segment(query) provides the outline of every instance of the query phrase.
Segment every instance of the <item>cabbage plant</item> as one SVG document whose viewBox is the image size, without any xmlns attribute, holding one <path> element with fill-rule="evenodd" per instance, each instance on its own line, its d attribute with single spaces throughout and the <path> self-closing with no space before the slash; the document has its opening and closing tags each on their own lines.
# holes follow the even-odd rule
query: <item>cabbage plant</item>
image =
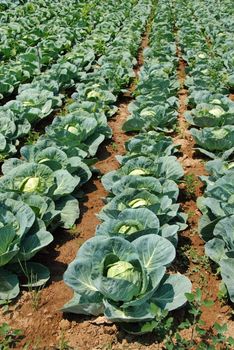
<svg viewBox="0 0 234 350">
<path fill-rule="evenodd" d="M 41 140 L 51 140 L 61 149 L 66 152 L 68 149 L 77 148 L 84 157 L 89 156 L 94 156 L 96 153 L 99 146 L 104 140 L 107 137 L 111 137 L 111 129 L 107 124 L 105 118 L 105 124 L 102 118 L 99 119 L 99 116 L 96 114 L 90 116 L 88 112 L 84 113 L 80 115 L 74 111 L 74 114 L 69 114 L 65 116 L 60 117 L 56 117 L 51 125 L 46 128 L 46 136 L 41 137 Z"/>
<path fill-rule="evenodd" d="M 113 195 L 117 195 L 122 194 L 124 190 L 130 189 L 141 190 L 145 190 L 159 196 L 166 195 L 174 201 L 178 200 L 177 199 L 179 194 L 179 190 L 177 184 L 173 180 L 161 179 L 157 179 L 152 176 L 128 175 L 124 175 L 117 181 L 113 185 L 111 191 Z"/>
<path fill-rule="evenodd" d="M 21 155 L 23 159 L 11 158 L 5 161 L 2 167 L 2 171 L 5 175 L 15 167 L 22 164 L 26 164 L 24 162 L 41 164 L 48 166 L 52 171 L 65 170 L 69 173 L 75 178 L 79 180 L 79 186 L 86 182 L 91 178 L 91 172 L 88 166 L 84 163 L 80 157 L 74 156 L 69 156 L 57 146 L 52 144 L 53 142 L 40 141 L 35 144 L 23 146 L 20 150 Z"/>
<path fill-rule="evenodd" d="M 79 183 L 79 179 L 74 178 L 68 171 L 60 169 L 56 171 L 52 171 L 49 167 L 43 164 L 31 163 L 24 163 L 11 168 L 5 175 L 0 178 L 0 192 L 6 192 L 29 193 L 41 194 L 47 195 L 56 199 L 66 194 L 69 194 L 74 191 L 74 190 Z"/>
<path fill-rule="evenodd" d="M 122 164 L 126 163 L 129 159 L 140 157 L 138 156 L 143 156 L 155 159 L 155 157 L 170 156 L 174 154 L 178 151 L 179 146 L 174 144 L 172 138 L 159 133 L 154 131 L 150 131 L 152 132 L 142 133 L 136 136 L 125 143 L 125 146 L 127 153 L 125 156 L 118 156 L 116 157 L 120 162 Z"/>
<path fill-rule="evenodd" d="M 34 163 L 23 163 L 11 168 L 6 174 L 0 178 L 0 193 L 14 193 L 19 196 L 22 200 L 26 197 L 28 199 L 28 203 L 34 208 L 34 200 L 30 200 L 30 195 L 37 195 L 37 213 L 39 208 L 38 196 L 49 198 L 55 203 L 55 209 L 60 211 L 60 220 L 57 220 L 57 224 L 61 223 L 61 226 L 67 228 L 71 227 L 79 216 L 79 205 L 77 199 L 72 196 L 71 195 L 78 185 L 80 181 L 79 177 L 74 177 L 66 170 L 61 169 L 54 171 L 50 169 L 47 165 Z"/>
<path fill-rule="evenodd" d="M 121 323 L 145 322 L 155 319 L 155 314 L 153 310 L 153 305 L 157 305 L 161 309 L 170 311 L 181 307 L 186 301 L 185 293 L 191 291 L 191 284 L 188 278 L 179 274 L 173 275 L 166 274 L 166 267 L 175 259 L 175 249 L 171 243 L 165 238 L 155 235 L 150 234 L 139 238 L 131 243 L 121 238 L 117 237 L 108 238 L 97 236 L 85 242 L 79 250 L 76 258 L 69 266 L 64 275 L 64 280 L 74 291 L 74 296 L 72 300 L 65 305 L 62 310 L 65 312 L 96 315 L 104 314 L 110 321 Z"/>
<path fill-rule="evenodd" d="M 116 219 L 110 219 L 105 221 L 97 226 L 96 231 L 96 235 L 109 236 L 119 235 L 126 239 L 131 240 L 137 237 L 145 234 L 158 233 L 160 224 L 158 218 L 153 212 L 146 208 L 142 208 L 134 209 L 128 208 L 119 213 Z"/>
<path fill-rule="evenodd" d="M 147 107 L 140 111 L 133 112 L 124 124 L 122 128 L 126 132 L 132 131 L 151 130 L 158 130 L 167 131 L 174 126 L 177 119 L 178 114 L 176 110 L 170 108 L 169 104 L 165 103 L 164 105 L 158 105 L 150 107 Z"/>
<path fill-rule="evenodd" d="M 75 111 L 80 114 L 88 112 L 90 114 L 94 113 L 98 113 L 99 115 L 99 121 L 104 120 L 102 121 L 106 120 L 106 118 L 115 114 L 118 108 L 114 105 L 109 105 L 103 102 L 104 103 L 99 103 L 98 99 L 94 101 L 93 100 L 89 101 L 90 100 L 85 100 L 83 101 L 76 101 L 70 104 L 67 109 L 69 113 L 73 113 Z"/>
<path fill-rule="evenodd" d="M 189 103 L 193 108 L 197 105 L 203 104 L 214 105 L 218 105 L 222 107 L 226 112 L 230 110 L 231 111 L 233 111 L 233 101 L 232 101 L 226 96 L 225 95 L 216 93 L 214 94 L 207 90 L 195 90 L 190 93 L 189 98 Z"/>
<path fill-rule="evenodd" d="M 2 197 L 15 199 L 15 200 L 24 202 L 26 204 L 33 210 L 37 218 L 42 220 L 45 224 L 48 229 L 49 226 L 50 231 L 57 227 L 57 225 L 61 224 L 65 225 L 65 221 L 61 223 L 61 217 L 63 214 L 58 207 L 58 203 L 55 203 L 55 201 L 48 197 L 43 195 L 38 194 L 26 193 L 7 192 L 1 194 Z M 77 201 L 71 196 L 70 200 L 76 204 L 73 208 L 75 212 L 76 211 Z M 68 201 L 68 198 L 65 199 Z M 68 215 L 67 218 L 68 221 Z"/>
<path fill-rule="evenodd" d="M 96 235 L 107 236 L 107 237 L 118 236 L 122 237 L 128 241 L 132 241 L 141 236 L 151 234 L 157 234 L 168 239 L 176 246 L 178 240 L 177 233 L 180 227 L 179 225 L 173 225 L 165 224 L 160 227 L 160 223 L 158 218 L 156 214 L 150 210 L 146 208 L 126 208 L 115 217 L 117 218 L 111 218 L 107 219 L 102 223 L 97 226 L 96 231 Z"/>
<path fill-rule="evenodd" d="M 109 90 L 111 90 L 106 81 L 102 77 L 95 79 L 95 84 L 93 80 L 93 76 L 91 76 L 91 81 L 88 80 L 89 76 L 87 74 L 87 80 L 83 82 L 76 85 L 77 93 L 72 94 L 72 98 L 79 102 L 75 102 L 67 109 L 72 112 L 77 105 L 78 107 L 81 101 L 85 101 L 86 105 L 89 105 L 91 108 L 90 112 L 95 113 L 100 113 L 100 111 L 104 112 L 106 115 L 110 116 L 114 114 L 117 108 L 113 105 L 116 101 L 116 96 Z"/>
<path fill-rule="evenodd" d="M 202 148 L 198 148 L 201 152 L 214 159 L 217 158 L 227 159 L 234 151 L 234 125 L 227 125 L 220 127 L 209 127 L 211 128 L 206 127 L 200 130 L 192 128 L 190 131 L 195 140 L 196 144 Z"/>
<path fill-rule="evenodd" d="M 161 133 L 159 133 L 155 131 L 151 131 L 146 133 L 141 133 L 133 138 L 132 138 L 125 143 L 126 151 L 132 154 L 141 154 L 145 149 L 147 153 L 153 153 L 154 155 L 158 154 L 159 155 L 168 155 L 168 156 L 176 152 L 178 147 L 179 146 L 174 144 L 172 138 Z M 153 148 L 151 149 L 156 151 L 157 148 L 157 150 L 156 154 L 154 151 L 148 152 L 150 146 L 151 147 Z"/>
<path fill-rule="evenodd" d="M 170 156 L 160 157 L 158 158 L 141 156 L 128 160 L 119 170 L 109 172 L 102 177 L 102 182 L 105 188 L 110 192 L 116 181 L 120 180 L 122 176 L 126 175 L 133 176 L 140 176 L 144 177 L 149 175 L 158 179 L 167 179 L 177 181 L 183 176 L 183 168 L 174 156 Z"/>
<path fill-rule="evenodd" d="M 219 221 L 216 225 L 213 232 L 213 238 L 208 241 L 205 246 L 205 251 L 209 258 L 216 262 L 220 267 L 220 272 L 223 280 L 227 288 L 231 301 L 234 302 L 234 214 Z"/>
<path fill-rule="evenodd" d="M 175 203 L 172 199 L 165 195 L 156 195 L 145 190 L 126 189 L 124 192 L 116 196 L 109 201 L 103 208 L 98 215 L 99 218 L 104 221 L 111 219 L 117 219 L 120 213 L 124 210 L 128 208 L 136 209 L 139 208 L 147 208 L 157 215 L 161 226 L 166 224 L 179 226 L 179 230 L 183 230 L 187 227 L 186 222 L 187 216 L 179 211 L 179 204 Z"/>
<path fill-rule="evenodd" d="M 234 182 L 234 173 L 232 172 L 220 177 L 217 181 L 209 183 L 203 197 L 200 197 L 197 202 L 198 207 L 201 211 L 203 215 L 202 216 L 199 223 L 199 230 L 204 240 L 207 241 L 212 238 L 214 228 L 218 221 L 224 218 L 233 214 L 233 210 Z"/>
<path fill-rule="evenodd" d="M 30 131 L 31 127 L 30 123 L 25 119 L 19 118 L 15 118 L 14 114 L 10 111 L 5 110 L 1 110 L 1 106 L 0 109 L 0 156 L 10 155 L 11 154 L 16 153 L 16 147 L 18 143 L 18 138 L 21 137 L 26 134 Z"/>
<path fill-rule="evenodd" d="M 22 119 L 26 119 L 31 123 L 38 121 L 38 119 L 42 119 L 49 115 L 55 107 L 58 107 L 62 105 L 62 100 L 60 95 L 56 95 L 51 91 L 47 90 L 46 88 L 42 89 L 41 87 L 29 88 L 27 90 L 25 85 L 25 90 L 22 90 L 20 94 L 18 94 L 16 100 L 12 100 L 5 104 L 4 108 L 13 112 L 14 114 Z"/>
<path fill-rule="evenodd" d="M 205 127 L 213 127 L 227 125 L 234 125 L 234 102 L 232 107 L 224 108 L 227 106 L 222 105 L 220 100 L 213 100 L 211 104 L 205 103 L 201 103 L 196 106 L 196 108 L 185 114 L 186 119 L 190 124 L 198 126 L 202 128 Z"/>
<path fill-rule="evenodd" d="M 26 204 L 21 201 L 12 199 L 0 194 L 0 282 L 0 299 L 6 300 L 11 299 L 17 296 L 19 292 L 19 281 L 15 271 L 24 272 L 30 280 L 30 275 L 34 279 L 27 281 L 33 285 L 40 285 L 40 283 L 44 284 L 48 278 L 48 270 L 40 264 L 33 263 L 33 264 L 25 262 L 29 260 L 39 251 L 52 242 L 53 236 L 47 231 L 43 221 L 37 219 L 32 209 Z"/>
<path fill-rule="evenodd" d="M 227 174 L 230 174 L 234 172 L 234 162 L 232 161 L 225 161 L 221 159 L 216 159 L 207 162 L 205 167 L 207 171 L 209 174 L 209 176 L 202 176 L 200 177 L 203 182 L 207 185 L 211 185 L 212 183 L 214 184 L 216 180 L 217 180 L 221 177 Z"/>
</svg>

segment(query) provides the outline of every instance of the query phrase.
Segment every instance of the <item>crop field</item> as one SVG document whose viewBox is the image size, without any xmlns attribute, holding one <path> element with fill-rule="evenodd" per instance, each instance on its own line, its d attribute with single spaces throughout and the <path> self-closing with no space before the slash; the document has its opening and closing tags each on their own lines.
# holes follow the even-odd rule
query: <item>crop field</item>
<svg viewBox="0 0 234 350">
<path fill-rule="evenodd" d="M 0 350 L 234 350 L 234 21 L 233 0 L 88 0 L 0 0 L 0 301 Z"/>
</svg>

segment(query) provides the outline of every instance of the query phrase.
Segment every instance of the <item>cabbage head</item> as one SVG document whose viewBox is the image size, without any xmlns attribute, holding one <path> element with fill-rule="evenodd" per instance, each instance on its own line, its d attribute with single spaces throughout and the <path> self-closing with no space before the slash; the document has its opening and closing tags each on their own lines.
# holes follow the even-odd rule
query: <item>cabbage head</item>
<svg viewBox="0 0 234 350">
<path fill-rule="evenodd" d="M 111 321 L 121 323 L 142 323 L 155 319 L 155 315 L 152 306 L 154 304 L 161 309 L 171 311 L 183 305 L 186 301 L 185 293 L 191 291 L 191 284 L 188 278 L 179 274 L 173 275 L 166 274 L 166 267 L 171 264 L 175 257 L 175 248 L 166 238 L 150 234 L 139 238 L 131 243 L 119 237 L 113 237 L 109 238 L 98 236 L 92 238 L 83 244 L 79 251 L 77 256 L 73 262 L 69 265 L 67 270 L 64 275 L 64 282 L 74 290 L 74 296 L 72 300 L 65 305 L 62 310 L 65 312 L 70 312 L 79 314 L 104 315 Z"/>
</svg>

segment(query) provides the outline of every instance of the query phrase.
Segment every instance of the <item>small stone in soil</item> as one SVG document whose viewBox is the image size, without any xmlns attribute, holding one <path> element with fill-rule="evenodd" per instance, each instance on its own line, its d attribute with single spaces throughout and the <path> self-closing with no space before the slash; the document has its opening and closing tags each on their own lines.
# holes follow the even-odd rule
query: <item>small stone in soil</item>
<svg viewBox="0 0 234 350">
<path fill-rule="evenodd" d="M 63 330 L 68 330 L 70 327 L 70 322 L 67 320 L 64 319 L 60 321 L 59 324 L 59 328 Z"/>
<path fill-rule="evenodd" d="M 111 335 L 115 333 L 116 330 L 115 327 L 105 327 L 104 329 L 104 333 L 107 334 Z"/>
<path fill-rule="evenodd" d="M 221 309 L 222 312 L 225 313 L 229 311 L 229 306 L 225 305 L 227 306 L 223 306 Z"/>
</svg>

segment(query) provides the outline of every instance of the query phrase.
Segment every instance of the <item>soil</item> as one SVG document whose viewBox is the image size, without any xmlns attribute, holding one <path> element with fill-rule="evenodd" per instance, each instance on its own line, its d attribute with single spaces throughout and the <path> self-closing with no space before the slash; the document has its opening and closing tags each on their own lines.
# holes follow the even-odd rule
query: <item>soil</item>
<svg viewBox="0 0 234 350">
<path fill-rule="evenodd" d="M 107 195 L 100 181 L 100 176 L 95 175 L 83 188 L 85 196 L 84 200 L 81 204 L 81 217 L 77 224 L 75 229 L 68 231 L 58 230 L 55 234 L 55 240 L 47 249 L 37 256 L 37 260 L 46 264 L 51 272 L 51 279 L 49 284 L 39 292 L 32 292 L 24 291 L 15 303 L 6 310 L 0 313 L 0 324 L 5 321 L 14 328 L 22 329 L 24 336 L 21 342 L 14 348 L 20 350 L 27 344 L 27 349 L 42 350 L 69 349 L 68 345 L 74 350 L 150 350 L 161 349 L 161 346 L 157 347 L 157 339 L 152 335 L 134 337 L 123 332 L 115 325 L 108 322 L 103 316 L 98 318 L 78 315 L 65 315 L 59 310 L 72 296 L 72 291 L 62 282 L 63 274 L 69 264 L 75 257 L 78 249 L 82 243 L 94 235 L 96 226 L 99 222 L 96 215 L 104 205 L 102 198 Z M 180 106 L 178 119 L 179 131 L 173 137 L 175 143 L 181 145 L 179 160 L 184 168 L 186 176 L 193 174 L 194 178 L 192 184 L 185 181 L 180 184 L 180 199 L 182 209 L 189 214 L 188 228 L 180 235 L 177 258 L 175 262 L 175 270 L 187 274 L 192 281 L 194 290 L 198 287 L 202 289 L 205 298 L 212 299 L 215 303 L 208 311 L 204 309 L 203 318 L 209 328 L 216 321 L 228 324 L 230 336 L 234 334 L 234 322 L 228 318 L 232 308 L 227 304 L 223 305 L 217 298 L 220 280 L 211 271 L 210 264 L 204 256 L 204 245 L 197 232 L 197 225 L 200 214 L 196 206 L 196 198 L 203 194 L 202 184 L 199 179 L 199 175 L 205 174 L 203 159 L 195 153 L 193 140 L 190 134 L 184 116 L 186 108 L 187 91 L 184 87 L 185 69 L 185 62 L 180 58 L 178 74 L 181 85 L 179 93 Z M 97 156 L 99 160 L 95 165 L 102 175 L 119 167 L 115 155 L 124 153 L 124 142 L 130 137 L 122 132 L 121 127 L 128 115 L 128 104 L 132 101 L 131 93 L 136 89 L 133 83 L 124 95 L 120 97 L 118 104 L 118 111 L 114 117 L 109 120 L 109 124 L 113 131 L 112 140 L 104 142 L 100 147 Z M 143 62 L 143 57 L 142 53 L 148 42 L 147 32 L 143 37 L 138 56 L 138 63 L 135 69 L 137 74 Z M 181 309 L 175 315 L 176 320 L 182 320 L 185 310 Z M 186 331 L 188 337 L 190 331 Z"/>
</svg>

